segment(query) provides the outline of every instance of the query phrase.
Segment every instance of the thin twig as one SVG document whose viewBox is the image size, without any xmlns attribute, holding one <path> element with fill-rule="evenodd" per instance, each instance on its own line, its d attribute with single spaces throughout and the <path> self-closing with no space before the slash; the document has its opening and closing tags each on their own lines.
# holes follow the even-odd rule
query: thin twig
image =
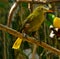
<svg viewBox="0 0 60 59">
<path fill-rule="evenodd" d="M 44 48 L 52 52 L 52 53 L 56 53 L 54 54 L 60 55 L 60 50 L 57 49 L 52 47 L 52 46 L 49 45 L 43 42 L 40 43 L 40 41 L 37 41 L 35 38 L 31 37 L 28 36 L 28 37 L 23 40 L 25 40 L 33 44 L 35 44 Z M 15 36 L 16 37 L 24 38 L 22 34 L 19 32 L 17 32 L 17 31 L 10 28 L 1 24 L 0 25 L 0 30 L 6 31 L 7 32 Z"/>
<path fill-rule="evenodd" d="M 17 9 L 18 3 L 16 1 L 12 6 L 9 12 L 8 17 L 7 26 L 10 27 L 12 21 L 13 15 L 16 9 Z"/>
<path fill-rule="evenodd" d="M 40 4 L 38 3 L 43 4 L 47 4 L 45 3 L 40 1 L 36 1 L 28 0 L 17 0 L 16 2 L 20 3 L 21 2 L 31 3 L 36 4 Z"/>
<path fill-rule="evenodd" d="M 24 2 L 36 4 L 43 4 L 52 3 L 56 2 L 54 3 L 59 2 L 60 2 L 60 0 L 50 0 L 46 2 L 42 2 L 37 0 L 38 1 L 33 1 L 32 3 L 32 0 L 17 0 L 17 2 Z"/>
</svg>

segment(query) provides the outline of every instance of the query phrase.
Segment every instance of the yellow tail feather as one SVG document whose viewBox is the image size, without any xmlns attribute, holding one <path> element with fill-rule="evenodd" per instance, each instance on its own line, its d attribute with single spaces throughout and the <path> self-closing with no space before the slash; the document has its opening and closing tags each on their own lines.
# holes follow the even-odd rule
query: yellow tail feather
<svg viewBox="0 0 60 59">
<path fill-rule="evenodd" d="M 14 49 L 19 49 L 23 40 L 24 39 L 18 38 L 17 38 L 12 47 Z"/>
</svg>

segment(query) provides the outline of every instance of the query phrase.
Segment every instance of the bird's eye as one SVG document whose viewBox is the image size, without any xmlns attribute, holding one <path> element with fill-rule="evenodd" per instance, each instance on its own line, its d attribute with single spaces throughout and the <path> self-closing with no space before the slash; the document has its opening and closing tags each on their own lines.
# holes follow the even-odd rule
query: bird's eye
<svg viewBox="0 0 60 59">
<path fill-rule="evenodd" d="M 43 10 L 43 8 L 40 9 Z"/>
</svg>

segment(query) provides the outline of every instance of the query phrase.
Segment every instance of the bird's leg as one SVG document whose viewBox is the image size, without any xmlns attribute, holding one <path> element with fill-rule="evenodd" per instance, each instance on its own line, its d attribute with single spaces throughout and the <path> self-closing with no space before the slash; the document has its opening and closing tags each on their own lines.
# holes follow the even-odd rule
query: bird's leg
<svg viewBox="0 0 60 59">
<path fill-rule="evenodd" d="M 41 43 L 42 40 L 40 39 L 39 30 L 35 32 L 34 37 L 35 38 Z"/>
<path fill-rule="evenodd" d="M 29 22 L 28 24 L 27 22 L 25 25 L 21 30 L 21 32 L 26 39 L 27 37 L 28 33 L 29 34 L 28 30 L 30 26 Z"/>
<path fill-rule="evenodd" d="M 22 33 L 24 38 L 27 38 L 27 34 L 26 33 Z"/>
</svg>

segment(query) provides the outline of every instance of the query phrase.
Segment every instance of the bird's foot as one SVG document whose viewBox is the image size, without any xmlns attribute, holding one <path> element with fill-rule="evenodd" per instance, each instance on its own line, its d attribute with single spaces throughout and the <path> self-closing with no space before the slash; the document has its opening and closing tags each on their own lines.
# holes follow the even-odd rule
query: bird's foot
<svg viewBox="0 0 60 59">
<path fill-rule="evenodd" d="M 27 38 L 27 34 L 26 33 L 22 33 L 24 38 Z"/>
</svg>

